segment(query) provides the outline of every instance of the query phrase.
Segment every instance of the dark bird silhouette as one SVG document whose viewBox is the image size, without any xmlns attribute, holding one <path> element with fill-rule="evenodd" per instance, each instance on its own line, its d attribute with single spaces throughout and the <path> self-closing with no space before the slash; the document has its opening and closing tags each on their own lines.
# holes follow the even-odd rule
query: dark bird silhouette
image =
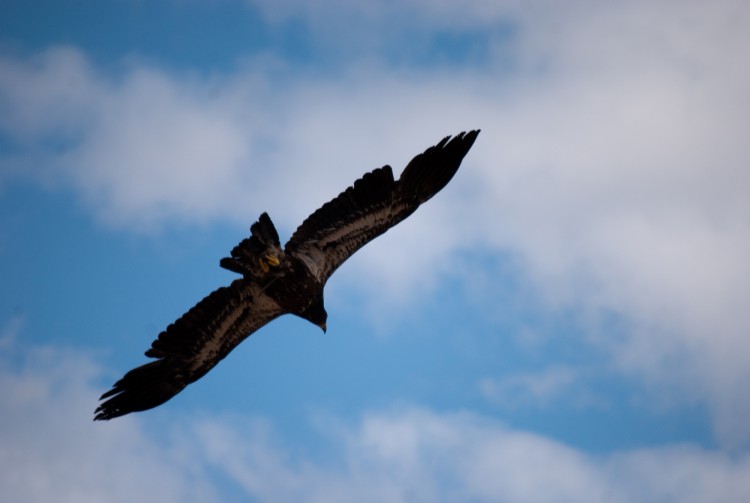
<svg viewBox="0 0 750 503">
<path fill-rule="evenodd" d="M 243 276 L 211 293 L 160 334 L 144 355 L 156 359 L 130 371 L 99 399 L 104 400 L 95 411 L 95 420 L 107 420 L 133 412 L 146 410 L 162 404 L 208 372 L 241 342 L 267 323 L 284 314 L 294 314 L 326 330 L 327 313 L 324 308 L 323 289 L 329 277 L 350 256 L 367 243 L 406 218 L 443 188 L 451 180 L 479 134 L 478 130 L 446 138 L 413 159 L 396 182 L 388 165 L 365 174 L 350 187 L 309 216 L 297 229 L 285 246 L 281 249 L 278 233 L 266 212 L 251 227 L 251 236 L 232 249 L 231 256 L 220 260 L 220 266 Z"/>
</svg>

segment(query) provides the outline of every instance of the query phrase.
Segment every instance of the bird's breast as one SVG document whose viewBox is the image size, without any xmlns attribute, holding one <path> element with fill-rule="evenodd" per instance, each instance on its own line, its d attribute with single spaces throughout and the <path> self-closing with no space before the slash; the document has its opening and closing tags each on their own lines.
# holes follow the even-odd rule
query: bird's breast
<svg viewBox="0 0 750 503">
<path fill-rule="evenodd" d="M 267 295 L 280 305 L 285 311 L 296 313 L 306 310 L 322 291 L 322 286 L 303 262 L 287 254 L 283 268 L 264 290 L 264 294 Z"/>
</svg>

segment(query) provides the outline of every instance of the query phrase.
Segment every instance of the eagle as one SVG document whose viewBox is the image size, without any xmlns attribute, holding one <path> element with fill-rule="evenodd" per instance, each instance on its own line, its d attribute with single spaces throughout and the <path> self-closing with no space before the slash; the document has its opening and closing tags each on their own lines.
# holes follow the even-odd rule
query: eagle
<svg viewBox="0 0 750 503">
<path fill-rule="evenodd" d="M 392 168 L 388 165 L 365 174 L 351 186 L 310 215 L 296 230 L 282 249 L 277 231 L 266 212 L 250 228 L 250 237 L 241 241 L 219 265 L 242 276 L 227 286 L 218 288 L 157 336 L 145 355 L 155 359 L 128 372 L 101 396 L 94 420 L 108 420 L 134 412 L 147 410 L 161 405 L 211 370 L 241 342 L 266 324 L 283 314 L 295 314 L 326 331 L 327 314 L 324 305 L 323 289 L 332 273 L 356 251 L 406 218 L 449 183 L 478 136 L 479 129 L 446 137 L 411 160 L 398 180 L 394 180 Z"/>
</svg>

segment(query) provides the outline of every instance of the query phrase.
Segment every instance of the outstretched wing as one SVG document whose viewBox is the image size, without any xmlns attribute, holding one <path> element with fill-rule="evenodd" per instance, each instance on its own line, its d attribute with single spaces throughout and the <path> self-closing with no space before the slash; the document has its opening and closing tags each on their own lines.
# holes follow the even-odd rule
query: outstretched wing
<svg viewBox="0 0 750 503">
<path fill-rule="evenodd" d="M 133 412 L 150 409 L 167 401 L 191 383 L 203 376 L 230 352 L 237 345 L 255 331 L 283 313 L 282 309 L 262 293 L 259 287 L 243 279 L 238 279 L 229 286 L 220 288 L 210 294 L 160 334 L 145 355 L 158 359 L 131 370 L 99 399 L 105 400 L 95 411 L 95 420 L 107 420 Z"/>
<path fill-rule="evenodd" d="M 409 216 L 423 203 L 440 191 L 452 179 L 480 131 L 476 130 L 445 138 L 441 142 L 418 155 L 407 165 L 398 181 L 394 181 L 393 174 L 389 165 L 366 174 L 338 196 L 310 215 L 295 232 L 285 247 L 285 251 L 303 260 L 320 281 L 324 282 L 346 259 L 367 243 Z"/>
</svg>

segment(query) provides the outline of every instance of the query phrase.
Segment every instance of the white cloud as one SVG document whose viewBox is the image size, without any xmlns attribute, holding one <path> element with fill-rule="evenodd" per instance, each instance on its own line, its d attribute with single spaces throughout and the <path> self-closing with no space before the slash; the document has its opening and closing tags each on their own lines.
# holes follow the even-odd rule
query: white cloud
<svg viewBox="0 0 750 503">
<path fill-rule="evenodd" d="M 44 501 L 79 502 L 154 500 L 169 502 L 200 501 L 214 501 L 214 492 L 199 475 L 201 466 L 178 445 L 171 450 L 165 446 L 157 447 L 137 421 L 124 421 L 105 425 L 93 423 L 91 414 L 97 395 L 91 384 L 92 378 L 100 373 L 100 369 L 86 354 L 49 347 L 38 347 L 22 351 L 14 346 L 3 348 L 0 358 L 0 396 L 3 406 L 0 416 L 0 482 L 5 500 L 19 502 L 40 502 Z"/>
<path fill-rule="evenodd" d="M 293 22 L 302 23 L 311 36 L 304 41 L 312 45 L 320 57 L 353 60 L 378 60 L 384 56 L 401 63 L 430 54 L 435 36 L 495 28 L 497 23 L 517 10 L 507 2 L 496 2 L 483 0 L 459 3 L 433 0 L 391 1 L 355 3 L 338 0 L 324 0 L 313 2 L 294 0 L 279 2 L 268 0 L 251 0 L 252 4 L 270 24 L 276 27 L 292 26 Z"/>
<path fill-rule="evenodd" d="M 732 455 L 688 445 L 665 446 L 592 456 L 539 435 L 513 429 L 470 412 L 444 413 L 410 407 L 366 413 L 357 421 L 318 416 L 315 422 L 324 445 L 323 452 L 292 444 L 266 419 L 241 417 L 168 418 L 164 423 L 138 415 L 100 424 L 90 421 L 97 390 L 91 385 L 101 371 L 88 354 L 51 347 L 11 348 L 0 358 L 0 393 L 4 406 L 0 412 L 0 481 L 6 498 L 19 502 L 54 501 L 131 501 L 142 499 L 165 501 L 225 501 L 250 497 L 260 501 L 341 502 L 348 501 L 409 502 L 430 501 L 611 501 L 741 502 L 750 497 L 750 458 L 745 454 Z"/>
<path fill-rule="evenodd" d="M 239 113 L 253 114 L 253 103 L 246 101 L 239 106 L 232 89 L 224 88 L 217 96 L 210 82 L 199 82 L 187 76 L 177 79 L 155 69 L 136 65 L 126 68 L 122 78 L 110 79 L 99 73 L 77 49 L 54 47 L 29 63 L 7 60 L 1 62 L 4 77 L 0 83 L 10 107 L 2 128 L 34 157 L 43 156 L 46 162 L 27 167 L 28 175 L 73 185 L 94 208 L 100 218 L 112 223 L 144 229 L 160 228 L 168 220 L 199 222 L 220 215 L 230 215 L 236 202 L 244 200 L 249 177 L 244 168 L 259 160 L 253 157 L 253 127 L 245 127 Z M 264 117 L 254 116 L 261 124 Z"/>
<path fill-rule="evenodd" d="M 597 397 L 587 386 L 586 379 L 591 372 L 587 372 L 580 368 L 574 368 L 569 366 L 558 365 L 535 372 L 521 372 L 507 375 L 497 378 L 487 377 L 480 380 L 478 386 L 483 396 L 492 402 L 501 406 L 510 408 L 525 407 L 539 407 L 546 408 L 558 405 L 563 401 L 576 407 L 590 407 L 594 405 L 602 405 L 606 400 L 602 397 Z"/>
<path fill-rule="evenodd" d="M 222 217 L 248 222 L 265 209 L 287 230 L 365 171 L 389 162 L 398 168 L 442 135 L 477 126 L 484 129 L 464 168 L 445 192 L 396 230 L 364 250 L 337 276 L 341 288 L 363 288 L 372 299 L 387 291 L 394 304 L 406 304 L 437 283 L 439 275 L 454 268 L 468 248 L 512 255 L 539 297 L 553 307 L 571 308 L 595 319 L 601 311 L 621 316 L 629 330 L 615 339 L 592 328 L 586 336 L 607 349 L 615 366 L 671 398 L 706 401 L 712 406 L 717 433 L 727 445 L 745 445 L 750 439 L 748 396 L 750 348 L 745 342 L 750 316 L 744 301 L 750 295 L 750 200 L 745 192 L 750 183 L 745 133 L 750 129 L 750 73 L 743 50 L 750 44 L 750 13 L 741 2 L 688 2 L 556 2 L 488 4 L 474 1 L 462 9 L 462 26 L 469 27 L 510 19 L 514 27 L 512 39 L 487 39 L 498 59 L 481 68 L 393 69 L 378 56 L 327 76 L 275 82 L 262 65 L 225 77 L 177 76 L 136 63 L 116 78 L 102 75 L 75 49 L 51 50 L 30 64 L 6 58 L 0 65 L 4 131 L 34 155 L 57 167 L 104 219 L 139 228 Z M 353 8 L 367 38 L 392 21 L 393 4 L 372 16 Z M 457 14 L 442 2 L 419 22 L 421 31 L 443 25 Z M 300 14 L 311 25 L 328 22 L 324 10 Z"/>
<path fill-rule="evenodd" d="M 737 418 L 747 417 L 749 402 L 740 390 L 750 384 L 746 363 L 750 355 L 744 340 L 750 316 L 742 304 L 748 293 L 750 270 L 744 257 L 750 253 L 750 205 L 743 192 L 750 182 L 746 168 L 748 156 L 738 132 L 748 130 L 748 101 L 739 89 L 750 83 L 750 67 L 736 64 L 747 41 L 748 14 L 743 10 L 735 11 L 736 4 L 686 5 L 684 10 L 662 4 L 652 7 L 610 3 L 554 18 L 558 30 L 528 32 L 532 47 L 547 58 L 540 78 L 515 94 L 497 125 L 505 146 L 491 153 L 478 148 L 477 155 L 496 155 L 496 164 L 518 169 L 489 169 L 489 159 L 478 159 L 491 189 L 477 207 L 497 216 L 497 231 L 488 235 L 499 247 L 513 249 L 528 263 L 527 272 L 551 303 L 592 312 L 602 309 L 623 316 L 631 328 L 625 340 L 606 332 L 601 339 L 622 369 L 645 377 L 651 386 L 669 388 L 670 396 L 702 397 L 713 404 L 718 435 L 729 444 L 747 442 L 750 432 Z"/>
</svg>

